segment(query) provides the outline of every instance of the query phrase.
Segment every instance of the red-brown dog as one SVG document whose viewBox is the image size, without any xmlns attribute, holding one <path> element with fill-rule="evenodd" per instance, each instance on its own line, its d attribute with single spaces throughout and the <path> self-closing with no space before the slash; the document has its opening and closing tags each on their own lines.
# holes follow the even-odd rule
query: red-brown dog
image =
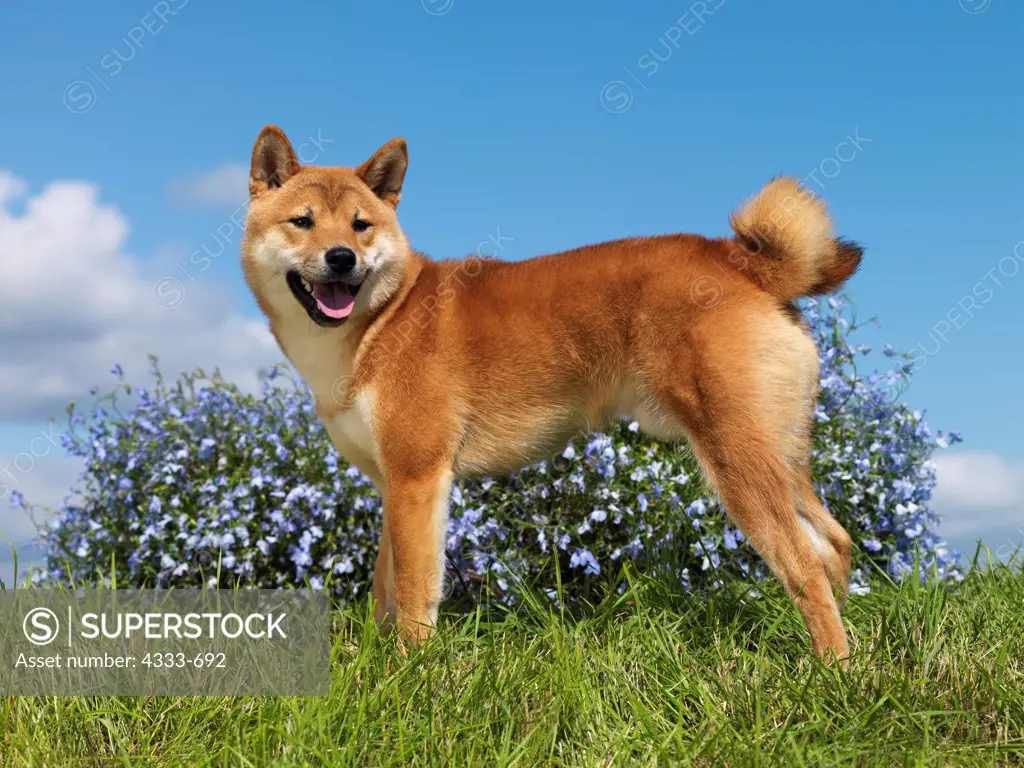
<svg viewBox="0 0 1024 768">
<path fill-rule="evenodd" d="M 379 622 L 396 622 L 405 638 L 418 642 L 435 624 L 442 587 L 447 504 L 452 477 L 508 471 L 549 456 L 575 434 L 630 415 L 650 434 L 667 439 L 685 438 L 735 521 L 782 581 L 804 617 L 818 654 L 845 658 L 849 647 L 839 613 L 848 579 L 851 539 L 816 498 L 809 472 L 809 426 L 818 383 L 817 350 L 790 302 L 836 289 L 858 268 L 861 250 L 835 237 L 825 207 L 790 178 L 775 179 L 731 218 L 736 237 L 717 239 L 685 234 L 614 241 L 516 263 L 482 260 L 434 262 L 411 249 L 395 216 L 408 159 L 404 140 L 391 140 L 359 168 L 302 167 L 282 130 L 267 126 L 258 138 L 252 156 L 249 211 L 242 249 L 245 276 L 281 347 L 314 392 L 320 417 L 341 454 L 374 480 L 384 500 L 383 534 L 374 582 Z"/>
</svg>

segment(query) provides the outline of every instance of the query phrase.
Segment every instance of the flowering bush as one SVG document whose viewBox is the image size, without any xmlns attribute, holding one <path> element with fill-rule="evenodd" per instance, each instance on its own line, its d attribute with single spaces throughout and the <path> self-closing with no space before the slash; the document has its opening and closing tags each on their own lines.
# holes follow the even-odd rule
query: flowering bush
<svg viewBox="0 0 1024 768">
<path fill-rule="evenodd" d="M 119 584 L 162 586 L 210 584 L 273 587 L 303 583 L 330 590 L 341 600 L 357 598 L 369 587 L 379 537 L 380 499 L 368 480 L 339 457 L 318 421 L 308 391 L 274 369 L 258 395 L 247 394 L 219 377 L 198 371 L 168 384 L 153 366 L 154 386 L 134 389 L 116 367 L 117 387 L 84 416 L 69 409 L 68 452 L 85 460 L 77 494 L 68 498 L 43 537 L 49 562 L 35 578 L 42 583 L 116 577 Z M 558 456 L 502 479 L 482 478 L 454 486 L 447 546 L 452 569 L 451 588 L 462 593 L 486 582 L 489 594 L 504 596 L 512 576 L 550 591 L 559 580 L 584 597 L 618 585 L 623 560 L 666 572 L 686 588 L 720 588 L 764 573 L 764 567 L 700 481 L 695 462 L 684 446 L 654 442 L 638 432 L 635 423 L 623 423 L 608 433 L 575 439 Z M 858 378 L 853 359 L 865 349 L 848 344 L 851 325 L 843 304 L 831 298 L 828 303 L 808 302 L 804 309 L 822 353 L 821 393 L 815 417 L 814 474 L 821 495 L 857 544 L 853 590 L 866 589 L 875 566 L 900 579 L 920 570 L 956 578 L 959 573 L 956 556 L 946 551 L 936 531 L 937 519 L 928 504 L 935 481 L 931 451 L 959 437 L 931 433 L 921 414 L 894 400 L 892 390 L 902 372 Z M 124 415 L 117 406 L 127 395 L 133 407 Z"/>
</svg>

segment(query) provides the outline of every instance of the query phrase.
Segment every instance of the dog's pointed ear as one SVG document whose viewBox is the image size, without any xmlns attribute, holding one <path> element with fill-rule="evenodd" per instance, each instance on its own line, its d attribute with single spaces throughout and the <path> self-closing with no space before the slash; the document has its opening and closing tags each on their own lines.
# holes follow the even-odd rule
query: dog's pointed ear
<svg viewBox="0 0 1024 768">
<path fill-rule="evenodd" d="M 356 173 L 379 198 L 393 207 L 397 208 L 408 163 L 407 143 L 401 138 L 395 138 L 384 145 L 366 162 L 356 169 Z"/>
<path fill-rule="evenodd" d="M 275 126 L 269 125 L 264 127 L 256 141 L 252 154 L 249 187 L 251 195 L 279 187 L 298 172 L 301 168 L 291 144 L 282 130 Z"/>
</svg>

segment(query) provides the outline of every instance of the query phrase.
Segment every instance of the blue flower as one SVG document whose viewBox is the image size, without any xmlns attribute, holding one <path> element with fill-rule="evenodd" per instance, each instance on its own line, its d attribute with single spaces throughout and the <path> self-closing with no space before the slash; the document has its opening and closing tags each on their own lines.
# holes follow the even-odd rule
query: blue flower
<svg viewBox="0 0 1024 768">
<path fill-rule="evenodd" d="M 587 548 L 579 548 L 571 555 L 570 562 L 570 567 L 575 568 L 582 568 L 585 574 L 590 575 L 596 575 L 600 573 L 600 568 L 594 555 Z"/>
<path fill-rule="evenodd" d="M 697 498 L 687 506 L 686 513 L 690 518 L 699 517 L 703 517 L 707 512 L 707 506 L 703 498 Z"/>
<path fill-rule="evenodd" d="M 380 541 L 381 499 L 369 479 L 339 456 L 318 419 L 310 392 L 285 369 L 272 369 L 258 394 L 247 393 L 221 379 L 196 373 L 165 382 L 154 367 L 154 377 L 128 404 L 101 397 L 91 413 L 72 413 L 73 431 L 61 436 L 61 445 L 85 466 L 76 497 L 66 499 L 41 539 L 48 556 L 45 574 L 32 577 L 40 585 L 84 581 L 114 565 L 119 583 L 179 587 L 199 585 L 219 561 L 222 583 L 271 588 L 323 582 L 338 601 L 360 600 L 371 581 Z M 767 569 L 742 546 L 743 538 L 691 478 L 696 466 L 688 452 L 647 439 L 633 421 L 565 445 L 560 456 L 505 477 L 463 481 L 453 487 L 446 542 L 449 558 L 466 577 L 452 581 L 452 589 L 478 591 L 487 575 L 503 603 L 516 600 L 508 574 L 550 589 L 558 566 L 565 566 L 563 600 L 588 599 L 603 585 L 589 580 L 606 560 L 634 559 L 638 567 L 680 579 L 686 589 L 717 589 L 737 579 L 764 578 Z M 820 497 L 859 543 L 851 589 L 868 589 L 868 578 L 878 567 L 898 578 L 927 576 L 934 569 L 950 581 L 962 577 L 958 554 L 944 547 L 932 501 L 936 480 L 932 453 L 960 441 L 959 433 L 932 431 L 922 411 L 911 410 L 893 395 L 914 368 L 890 348 L 882 352 L 896 359 L 887 372 L 864 375 L 853 360 L 865 350 L 851 338 L 846 303 L 834 297 L 804 303 L 809 329 L 821 351 L 820 396 L 814 407 L 813 467 Z M 11 493 L 11 504 L 26 505 L 20 494 Z M 661 550 L 671 553 L 671 567 L 661 561 Z M 117 382 L 122 398 L 129 385 Z"/>
</svg>

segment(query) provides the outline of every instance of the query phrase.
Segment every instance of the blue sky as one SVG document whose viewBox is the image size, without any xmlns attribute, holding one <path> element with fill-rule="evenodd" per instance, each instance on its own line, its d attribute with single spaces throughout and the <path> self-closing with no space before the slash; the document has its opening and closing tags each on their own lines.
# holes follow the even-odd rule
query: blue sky
<svg viewBox="0 0 1024 768">
<path fill-rule="evenodd" d="M 415 247 L 437 256 L 462 256 L 500 233 L 503 258 L 514 259 L 621 236 L 672 231 L 726 232 L 728 212 L 774 174 L 796 174 L 827 199 L 841 232 L 866 244 L 866 261 L 849 288 L 863 317 L 879 316 L 882 326 L 864 331 L 865 343 L 918 350 L 925 361 L 905 399 L 928 412 L 933 427 L 961 430 L 966 442 L 939 463 L 951 539 L 961 544 L 976 535 L 997 546 L 1024 524 L 1024 450 L 1015 427 L 1024 423 L 1020 329 L 1024 324 L 1024 154 L 1019 143 L 1024 73 L 1017 57 L 1024 7 L 1008 0 L 952 0 L 887 4 L 792 2 L 783 7 L 746 0 L 617 4 L 411 0 L 399 3 L 216 4 L 169 0 L 160 3 L 4 5 L 0 23 L 9 33 L 0 54 L 5 85 L 0 130 L 0 173 L 7 171 L 7 272 L 40 270 L 73 284 L 61 292 L 20 293 L 34 322 L 5 321 L 0 359 L 0 466 L 22 455 L 19 482 L 50 499 L 67 474 L 53 452 L 28 448 L 44 428 L 42 419 L 116 361 L 141 374 L 149 350 L 177 365 L 226 361 L 236 371 L 269 354 L 237 263 L 238 230 L 229 221 L 244 197 L 242 169 L 261 126 L 277 122 L 315 163 L 355 165 L 393 135 L 409 140 L 411 163 L 399 215 Z M 152 286 L 173 276 L 185 293 L 180 305 L 154 312 Z M 220 252 L 200 274 L 180 269 L 202 247 Z M 119 310 L 106 311 L 108 291 Z M 11 229 L 22 216 L 34 225 Z M 110 272 L 129 276 L 110 285 Z"/>
</svg>

